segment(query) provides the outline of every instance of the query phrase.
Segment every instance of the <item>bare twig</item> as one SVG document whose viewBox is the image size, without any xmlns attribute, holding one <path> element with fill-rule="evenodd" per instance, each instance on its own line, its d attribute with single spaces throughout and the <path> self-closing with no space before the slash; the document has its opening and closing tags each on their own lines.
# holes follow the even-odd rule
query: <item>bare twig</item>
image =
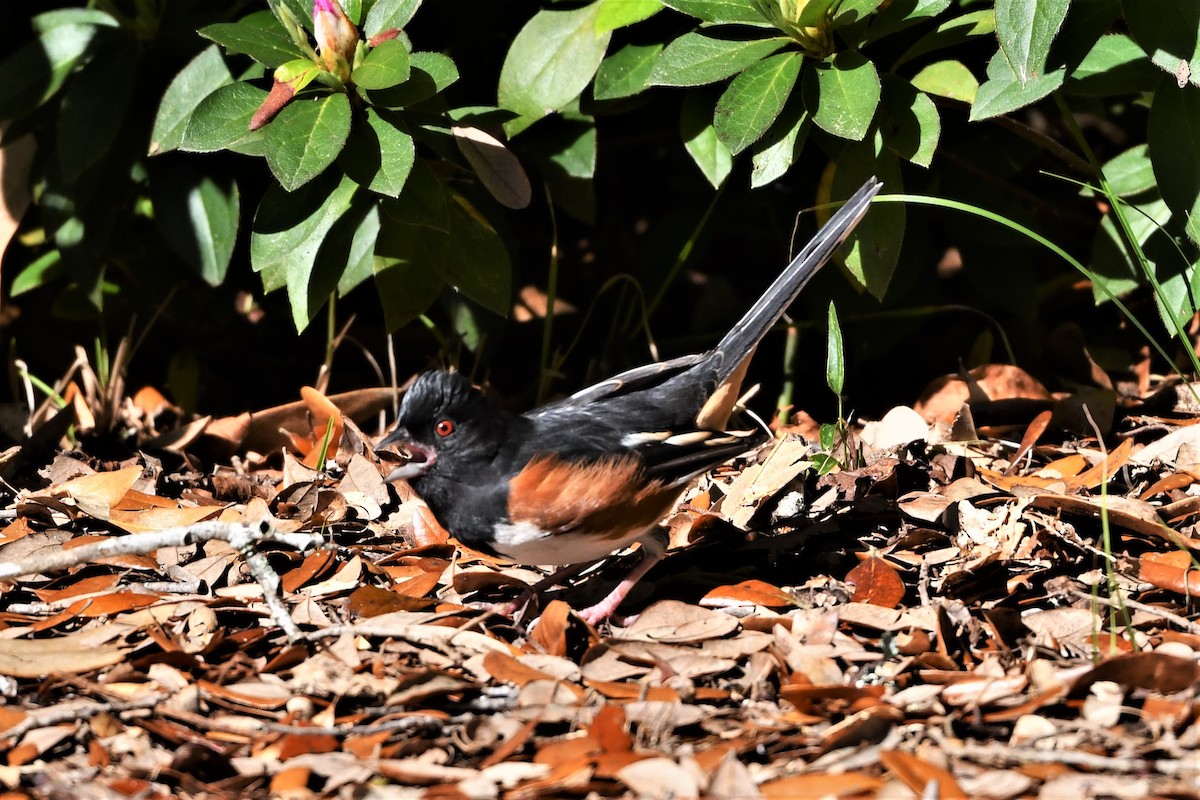
<svg viewBox="0 0 1200 800">
<path fill-rule="evenodd" d="M 155 710 L 162 715 L 204 731 L 211 731 L 246 735 L 256 729 L 261 732 L 308 735 L 328 735 L 332 736 L 363 735 L 384 732 L 409 733 L 420 733 L 435 732 L 442 735 L 448 725 L 457 724 L 456 719 L 433 715 L 411 715 L 380 722 L 326 726 L 288 724 L 246 717 L 240 718 L 251 724 L 233 724 L 165 705 Z"/>
<path fill-rule="evenodd" d="M 1195 634 L 1200 634 L 1200 625 L 1186 618 L 1158 607 L 1123 598 L 1119 602 L 1110 598 L 1097 596 L 1090 593 L 1072 589 L 1070 595 L 1110 607 L 1122 607 L 1146 612 L 1161 617 L 1188 632 Z"/>
<path fill-rule="evenodd" d="M 947 754 L 985 763 L 998 764 L 1063 764 L 1119 774 L 1132 774 L 1155 773 L 1172 776 L 1200 775 L 1200 762 L 1194 759 L 1146 759 L 1106 756 L 1080 751 L 1058 749 L 1044 750 L 996 745 L 987 746 L 971 744 L 953 745 L 947 740 L 943 745 Z"/>
<path fill-rule="evenodd" d="M 153 693 L 145 697 L 129 701 L 108 701 L 104 702 L 87 699 L 74 699 L 52 706 L 27 710 L 24 718 L 15 725 L 0 732 L 0 741 L 17 739 L 28 731 L 58 724 L 92 718 L 102 713 L 114 713 L 151 708 L 159 704 L 166 698 L 163 693 Z"/>
<path fill-rule="evenodd" d="M 253 525 L 216 521 L 206 521 L 189 526 L 145 533 L 132 534 L 70 549 L 41 554 L 19 561 L 0 564 L 0 580 L 4 580 L 58 571 L 119 555 L 145 555 L 164 547 L 180 547 L 212 540 L 225 540 L 240 551 L 262 542 L 273 542 L 297 549 L 302 552 L 321 547 L 324 541 L 319 534 L 289 533 L 272 530 L 265 522 Z"/>
</svg>

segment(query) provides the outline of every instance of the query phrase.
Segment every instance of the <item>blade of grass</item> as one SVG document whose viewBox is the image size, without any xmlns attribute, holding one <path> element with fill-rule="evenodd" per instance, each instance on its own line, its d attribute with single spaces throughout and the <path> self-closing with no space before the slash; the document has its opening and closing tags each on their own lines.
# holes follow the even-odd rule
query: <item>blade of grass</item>
<svg viewBox="0 0 1200 800">
<path fill-rule="evenodd" d="M 1103 168 L 1083 134 L 1068 106 L 1059 93 L 1055 91 L 1054 96 L 1064 122 L 1086 157 L 1118 223 L 1118 227 L 1125 245 L 1133 255 L 1160 301 L 1159 306 L 1166 309 L 1178 341 L 1182 343 L 1191 360 L 1194 372 L 1200 375 L 1200 360 L 1190 343 L 1184 327 L 1184 321 L 1179 319 L 1174 309 L 1165 301 L 1162 289 L 1124 213 L 1124 204 L 1113 191 L 1105 175 Z"/>
<path fill-rule="evenodd" d="M 1098 276 L 1060 247 L 1036 232 L 994 212 L 960 201 L 921 195 L 891 194 L 877 196 L 873 202 L 895 202 L 936 207 L 959 211 L 992 221 L 1021 234 L 1038 243 L 1058 256 L 1100 288 L 1108 300 L 1114 304 L 1163 359 L 1174 367 L 1177 375 L 1182 378 L 1172 359 L 1145 326 L 1116 295 L 1112 293 Z"/>
</svg>

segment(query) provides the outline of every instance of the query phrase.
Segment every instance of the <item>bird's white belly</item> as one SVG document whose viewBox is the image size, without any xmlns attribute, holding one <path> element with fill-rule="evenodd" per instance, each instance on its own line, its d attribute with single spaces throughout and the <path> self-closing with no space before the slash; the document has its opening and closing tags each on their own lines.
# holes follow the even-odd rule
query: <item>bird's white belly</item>
<svg viewBox="0 0 1200 800">
<path fill-rule="evenodd" d="M 576 533 L 548 533 L 530 522 L 503 523 L 496 527 L 496 537 L 492 546 L 498 552 L 518 563 L 532 565 L 567 565 L 595 561 L 631 544 L 653 527 L 633 531 L 620 538 L 604 538 Z"/>
</svg>

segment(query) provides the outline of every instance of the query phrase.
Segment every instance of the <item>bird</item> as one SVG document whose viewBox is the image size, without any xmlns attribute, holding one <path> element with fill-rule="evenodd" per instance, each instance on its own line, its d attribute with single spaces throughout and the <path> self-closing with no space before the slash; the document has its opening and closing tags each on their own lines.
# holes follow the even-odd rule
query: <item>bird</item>
<svg viewBox="0 0 1200 800">
<path fill-rule="evenodd" d="M 403 395 L 395 428 L 380 441 L 376 449 L 397 446 L 408 458 L 384 477 L 387 482 L 406 480 L 444 526 L 462 545 L 520 564 L 564 567 L 533 589 L 555 584 L 638 541 L 642 558 L 602 601 L 577 613 L 592 626 L 612 616 L 634 585 L 664 556 L 666 545 L 657 528 L 692 480 L 721 463 L 761 445 L 771 434 L 762 427 L 750 430 L 725 429 L 750 355 L 810 280 L 861 221 L 882 184 L 873 176 L 831 217 L 731 330 L 710 350 L 630 369 L 575 393 L 520 414 L 492 402 L 460 372 L 436 369 L 420 374 Z"/>
</svg>

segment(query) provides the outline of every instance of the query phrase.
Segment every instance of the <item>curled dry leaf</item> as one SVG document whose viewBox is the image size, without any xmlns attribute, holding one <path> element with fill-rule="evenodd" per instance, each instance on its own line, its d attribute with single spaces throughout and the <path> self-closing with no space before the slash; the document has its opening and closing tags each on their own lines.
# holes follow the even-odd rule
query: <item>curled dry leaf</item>
<svg viewBox="0 0 1200 800">
<path fill-rule="evenodd" d="M 1200 596 L 1200 570 L 1196 569 L 1193 557 L 1189 551 L 1174 550 L 1166 553 L 1148 553 L 1140 560 L 1138 572 L 1140 579 L 1153 585 L 1187 596 Z"/>
</svg>

